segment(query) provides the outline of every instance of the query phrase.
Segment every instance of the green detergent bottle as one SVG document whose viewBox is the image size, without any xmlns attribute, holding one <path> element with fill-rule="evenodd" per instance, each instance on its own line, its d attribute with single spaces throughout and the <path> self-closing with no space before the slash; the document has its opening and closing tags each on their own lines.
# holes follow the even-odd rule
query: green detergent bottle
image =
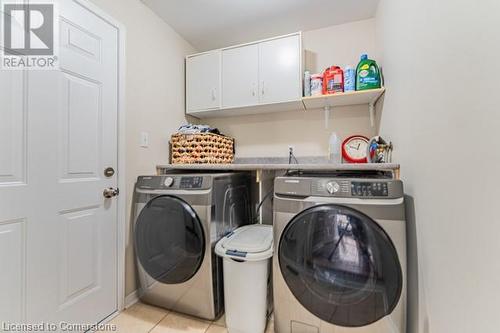
<svg viewBox="0 0 500 333">
<path fill-rule="evenodd" d="M 356 75 L 356 90 L 358 91 L 372 89 L 376 89 L 381 87 L 381 79 L 379 67 L 375 61 L 367 58 L 369 57 L 365 54 L 363 54 L 359 63 L 357 67 Z"/>
</svg>

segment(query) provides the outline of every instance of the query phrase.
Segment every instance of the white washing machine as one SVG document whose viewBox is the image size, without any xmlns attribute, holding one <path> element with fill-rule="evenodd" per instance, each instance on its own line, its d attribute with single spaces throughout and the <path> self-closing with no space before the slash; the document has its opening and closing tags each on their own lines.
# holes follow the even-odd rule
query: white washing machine
<svg viewBox="0 0 500 333">
<path fill-rule="evenodd" d="M 252 217 L 251 202 L 251 193 L 252 179 L 250 175 L 241 173 L 185 174 L 173 174 L 157 176 L 142 176 L 137 179 L 134 199 L 135 207 L 134 239 L 140 286 L 140 299 L 147 303 L 206 319 L 213 320 L 219 317 L 223 311 L 223 272 L 221 259 L 215 255 L 214 248 L 217 241 L 238 227 L 249 223 Z"/>
<path fill-rule="evenodd" d="M 334 176 L 309 174 L 305 175 L 275 178 L 274 216 L 274 237 L 277 247 L 273 261 L 275 332 L 282 333 L 406 333 L 406 233 L 403 185 L 401 181 L 387 178 L 376 173 L 373 177 Z"/>
</svg>

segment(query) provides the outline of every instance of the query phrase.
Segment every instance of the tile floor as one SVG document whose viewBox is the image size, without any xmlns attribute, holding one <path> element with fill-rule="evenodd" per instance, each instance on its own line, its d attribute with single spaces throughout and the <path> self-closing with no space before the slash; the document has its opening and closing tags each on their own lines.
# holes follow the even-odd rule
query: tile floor
<svg viewBox="0 0 500 333">
<path fill-rule="evenodd" d="M 116 332 L 125 333 L 179 333 L 183 332 L 198 333 L 227 333 L 228 331 L 225 326 L 224 315 L 218 321 L 211 321 L 199 319 L 152 306 L 142 303 L 137 303 L 132 306 L 121 313 L 109 323 L 116 325 Z M 274 333 L 272 315 L 265 333 Z"/>
</svg>

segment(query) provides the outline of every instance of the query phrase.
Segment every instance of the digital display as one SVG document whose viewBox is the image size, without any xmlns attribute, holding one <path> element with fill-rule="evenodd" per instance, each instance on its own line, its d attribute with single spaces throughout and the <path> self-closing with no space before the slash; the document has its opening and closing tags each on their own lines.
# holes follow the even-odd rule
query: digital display
<svg viewBox="0 0 500 333">
<path fill-rule="evenodd" d="M 351 182 L 351 195 L 361 197 L 388 197 L 388 184 L 385 182 Z"/>
<path fill-rule="evenodd" d="M 182 189 L 194 189 L 201 188 L 202 186 L 203 181 L 203 177 L 183 177 L 181 178 L 180 187 Z"/>
</svg>

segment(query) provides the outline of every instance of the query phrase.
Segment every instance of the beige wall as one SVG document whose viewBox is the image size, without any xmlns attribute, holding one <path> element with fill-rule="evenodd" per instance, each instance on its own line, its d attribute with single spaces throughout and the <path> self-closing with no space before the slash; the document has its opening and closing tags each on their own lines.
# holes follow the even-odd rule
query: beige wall
<svg viewBox="0 0 500 333">
<path fill-rule="evenodd" d="M 286 157 L 288 153 L 288 145 L 295 146 L 295 155 L 300 156 L 326 156 L 328 152 L 328 140 L 333 130 L 341 136 L 345 137 L 352 134 L 363 134 L 371 137 L 376 131 L 369 125 L 368 106 L 354 106 L 356 107 L 339 108 L 332 111 L 330 118 L 330 127 L 325 129 L 324 112 L 319 110 L 304 112 L 296 111 L 263 115 L 222 118 L 196 121 L 200 123 L 207 123 L 218 128 L 224 133 L 236 138 L 236 151 L 238 157 Z M 306 68 L 314 72 L 322 72 L 326 67 L 336 64 L 343 66 L 347 64 L 356 65 L 361 53 L 376 54 L 375 43 L 375 19 L 362 21 L 309 31 L 303 33 L 303 40 Z"/>
<path fill-rule="evenodd" d="M 126 27 L 127 38 L 126 43 L 126 139 L 127 215 L 130 215 L 134 182 L 139 174 L 155 174 L 155 165 L 168 162 L 168 142 L 170 134 L 178 128 L 179 124 L 185 121 L 184 114 L 184 55 L 195 52 L 193 47 L 184 40 L 169 26 L 138 0 L 91 0 Z M 126 295 L 136 289 L 136 281 L 132 239 L 129 239 L 126 255 Z M 149 132 L 150 138 L 149 148 L 140 148 L 139 143 L 141 131 Z"/>
<path fill-rule="evenodd" d="M 410 224 L 410 258 L 418 257 L 418 265 L 410 264 L 418 277 L 418 296 L 411 299 L 410 333 L 462 333 L 471 332 L 494 333 L 499 331 L 500 319 L 498 312 L 500 301 L 499 281 L 500 271 L 500 219 L 498 213 L 500 154 L 497 144 L 500 121 L 500 114 L 497 100 L 498 84 L 496 65 L 500 51 L 500 2 L 493 0 L 474 2 L 462 0 L 422 1 L 381 0 L 377 16 L 378 46 L 382 49 L 387 91 L 381 119 L 381 132 L 395 143 L 394 159 L 402 164 L 402 176 L 409 199 L 409 216 L 415 215 L 416 227 Z M 413 291 L 417 286 L 416 281 L 409 281 Z"/>
</svg>

